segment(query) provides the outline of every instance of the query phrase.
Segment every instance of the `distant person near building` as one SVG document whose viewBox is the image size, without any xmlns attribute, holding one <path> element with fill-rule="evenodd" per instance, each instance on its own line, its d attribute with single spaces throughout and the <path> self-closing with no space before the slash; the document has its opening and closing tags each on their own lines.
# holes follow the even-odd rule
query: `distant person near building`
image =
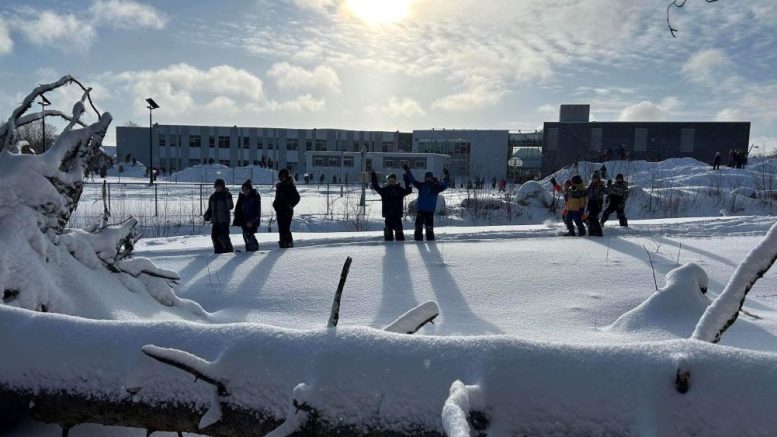
<svg viewBox="0 0 777 437">
<path fill-rule="evenodd" d="M 279 248 L 293 248 L 293 238 L 290 229 L 291 222 L 293 217 L 293 208 L 300 202 L 300 197 L 288 170 L 283 169 L 278 172 L 279 181 L 276 186 L 276 194 L 273 203 L 273 207 L 275 211 L 278 223 L 279 235 Z"/>
</svg>

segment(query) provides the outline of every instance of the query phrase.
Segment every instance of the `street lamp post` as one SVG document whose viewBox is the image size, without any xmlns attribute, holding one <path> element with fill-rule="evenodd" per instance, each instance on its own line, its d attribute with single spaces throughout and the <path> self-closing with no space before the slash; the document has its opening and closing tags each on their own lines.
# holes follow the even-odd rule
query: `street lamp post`
<svg viewBox="0 0 777 437">
<path fill-rule="evenodd" d="M 159 108 L 159 105 L 151 98 L 145 99 L 148 104 L 147 108 L 149 109 L 149 169 L 148 167 L 149 175 L 149 183 L 152 184 L 154 183 L 153 167 L 153 130 L 152 111 Z"/>
<path fill-rule="evenodd" d="M 52 103 L 47 99 L 46 99 L 44 95 L 40 95 L 41 101 L 37 103 L 41 106 L 41 111 L 42 133 L 42 140 L 43 152 L 47 151 L 46 150 L 46 146 L 45 121 L 45 107 Z"/>
</svg>

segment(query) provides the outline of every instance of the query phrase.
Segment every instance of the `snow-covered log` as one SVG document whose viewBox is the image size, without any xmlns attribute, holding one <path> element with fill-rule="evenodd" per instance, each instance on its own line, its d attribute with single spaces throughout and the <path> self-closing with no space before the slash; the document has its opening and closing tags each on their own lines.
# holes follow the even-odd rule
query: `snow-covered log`
<svg viewBox="0 0 777 437">
<path fill-rule="evenodd" d="M 692 335 L 693 339 L 718 343 L 726 330 L 735 322 L 744 303 L 746 296 L 754 285 L 771 267 L 777 260 L 777 222 L 769 230 L 764 238 L 740 263 L 724 289 L 706 310 L 699 321 Z"/>
<path fill-rule="evenodd" d="M 451 381 L 468 379 L 480 386 L 485 404 L 476 407 L 487 415 L 490 435 L 626 435 L 644 433 L 659 435 L 741 435 L 744 426 L 751 435 L 768 435 L 777 427 L 773 406 L 777 401 L 777 354 L 740 349 L 690 340 L 587 346 L 526 341 L 513 337 L 439 337 L 400 335 L 370 328 L 343 326 L 304 331 L 254 324 L 211 325 L 191 322 L 148 322 L 100 321 L 0 306 L 0 351 L 13 351 L 12 359 L 0 359 L 0 396 L 18 407 L 14 414 L 54 423 L 95 422 L 222 436 L 268 433 L 288 419 L 293 400 L 313 408 L 315 419 L 306 421 L 299 435 L 444 434 L 441 411 L 450 394 Z M 220 397 L 221 420 L 199 430 L 203 414 L 212 407 L 213 384 L 194 381 L 193 375 L 145 356 L 141 349 L 148 344 L 184 351 L 209 363 L 203 374 L 223 382 L 229 395 Z M 676 383 L 679 355 L 683 355 L 682 367 L 693 370 L 692 396 L 678 394 Z M 736 392 L 737 402 L 719 402 Z M 311 390 L 294 393 L 301 382 Z M 49 402 L 62 395 L 59 405 Z"/>
<path fill-rule="evenodd" d="M 416 332 L 425 325 L 432 322 L 439 315 L 440 311 L 438 304 L 433 301 L 428 301 L 415 307 L 399 317 L 389 325 L 384 328 L 384 331 L 405 334 L 412 334 Z"/>
</svg>

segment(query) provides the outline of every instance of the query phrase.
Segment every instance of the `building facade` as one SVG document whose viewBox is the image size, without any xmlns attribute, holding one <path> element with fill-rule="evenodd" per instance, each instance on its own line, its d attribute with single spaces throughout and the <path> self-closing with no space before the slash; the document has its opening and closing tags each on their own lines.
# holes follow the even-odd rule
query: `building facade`
<svg viewBox="0 0 777 437">
<path fill-rule="evenodd" d="M 543 131 L 542 174 L 549 174 L 563 167 L 579 161 L 599 161 L 605 159 L 622 159 L 658 161 L 670 158 L 690 157 L 703 162 L 712 163 L 718 151 L 725 160 L 731 149 L 747 150 L 749 144 L 750 122 L 592 122 L 582 118 L 588 115 L 587 105 L 563 105 L 559 122 L 545 122 Z"/>
<path fill-rule="evenodd" d="M 499 178 L 507 176 L 507 162 L 510 155 L 508 130 L 482 130 L 434 129 L 432 130 L 414 130 L 412 136 L 412 152 L 443 154 L 450 156 L 450 165 L 449 169 L 453 178 L 457 180 L 480 178 L 490 179 L 494 177 Z"/>
<path fill-rule="evenodd" d="M 155 125 L 151 137 L 153 144 L 153 165 L 168 172 L 180 170 L 194 165 L 213 162 L 236 167 L 266 162 L 276 169 L 286 168 L 291 171 L 303 173 L 307 171 L 305 154 L 309 152 L 346 151 L 391 152 L 410 151 L 412 144 L 412 135 L 408 133 L 377 131 L 359 131 L 332 129 L 299 129 L 172 125 Z M 149 163 L 149 128 L 135 127 L 117 127 L 117 155 L 121 161 L 130 153 L 138 162 Z"/>
<path fill-rule="evenodd" d="M 403 171 L 403 166 L 408 165 L 416 178 L 420 180 L 425 172 L 430 171 L 441 178 L 443 168 L 447 168 L 450 162 L 450 156 L 442 154 L 426 153 L 397 152 L 364 152 L 364 167 L 367 173 L 374 171 L 382 177 L 392 173 L 396 174 L 401 182 Z M 362 181 L 362 154 L 358 152 L 343 152 L 316 151 L 306 153 L 306 173 L 312 177 L 312 182 L 317 183 L 323 175 L 323 182 L 337 182 L 341 181 L 350 183 Z"/>
<path fill-rule="evenodd" d="M 508 164 L 508 179 L 514 182 L 521 183 L 527 180 L 532 180 L 541 176 L 542 164 L 542 153 L 544 138 L 543 131 L 539 130 L 533 131 L 509 133 L 509 139 L 511 154 Z"/>
</svg>

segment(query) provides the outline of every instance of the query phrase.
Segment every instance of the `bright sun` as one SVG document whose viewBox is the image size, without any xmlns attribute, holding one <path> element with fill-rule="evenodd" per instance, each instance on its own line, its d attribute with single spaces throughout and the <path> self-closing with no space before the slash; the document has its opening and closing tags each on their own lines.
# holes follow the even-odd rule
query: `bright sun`
<svg viewBox="0 0 777 437">
<path fill-rule="evenodd" d="M 413 0 L 347 0 L 346 5 L 350 13 L 357 18 L 368 24 L 373 25 L 390 24 L 398 21 L 408 16 L 410 11 L 410 5 Z"/>
</svg>

